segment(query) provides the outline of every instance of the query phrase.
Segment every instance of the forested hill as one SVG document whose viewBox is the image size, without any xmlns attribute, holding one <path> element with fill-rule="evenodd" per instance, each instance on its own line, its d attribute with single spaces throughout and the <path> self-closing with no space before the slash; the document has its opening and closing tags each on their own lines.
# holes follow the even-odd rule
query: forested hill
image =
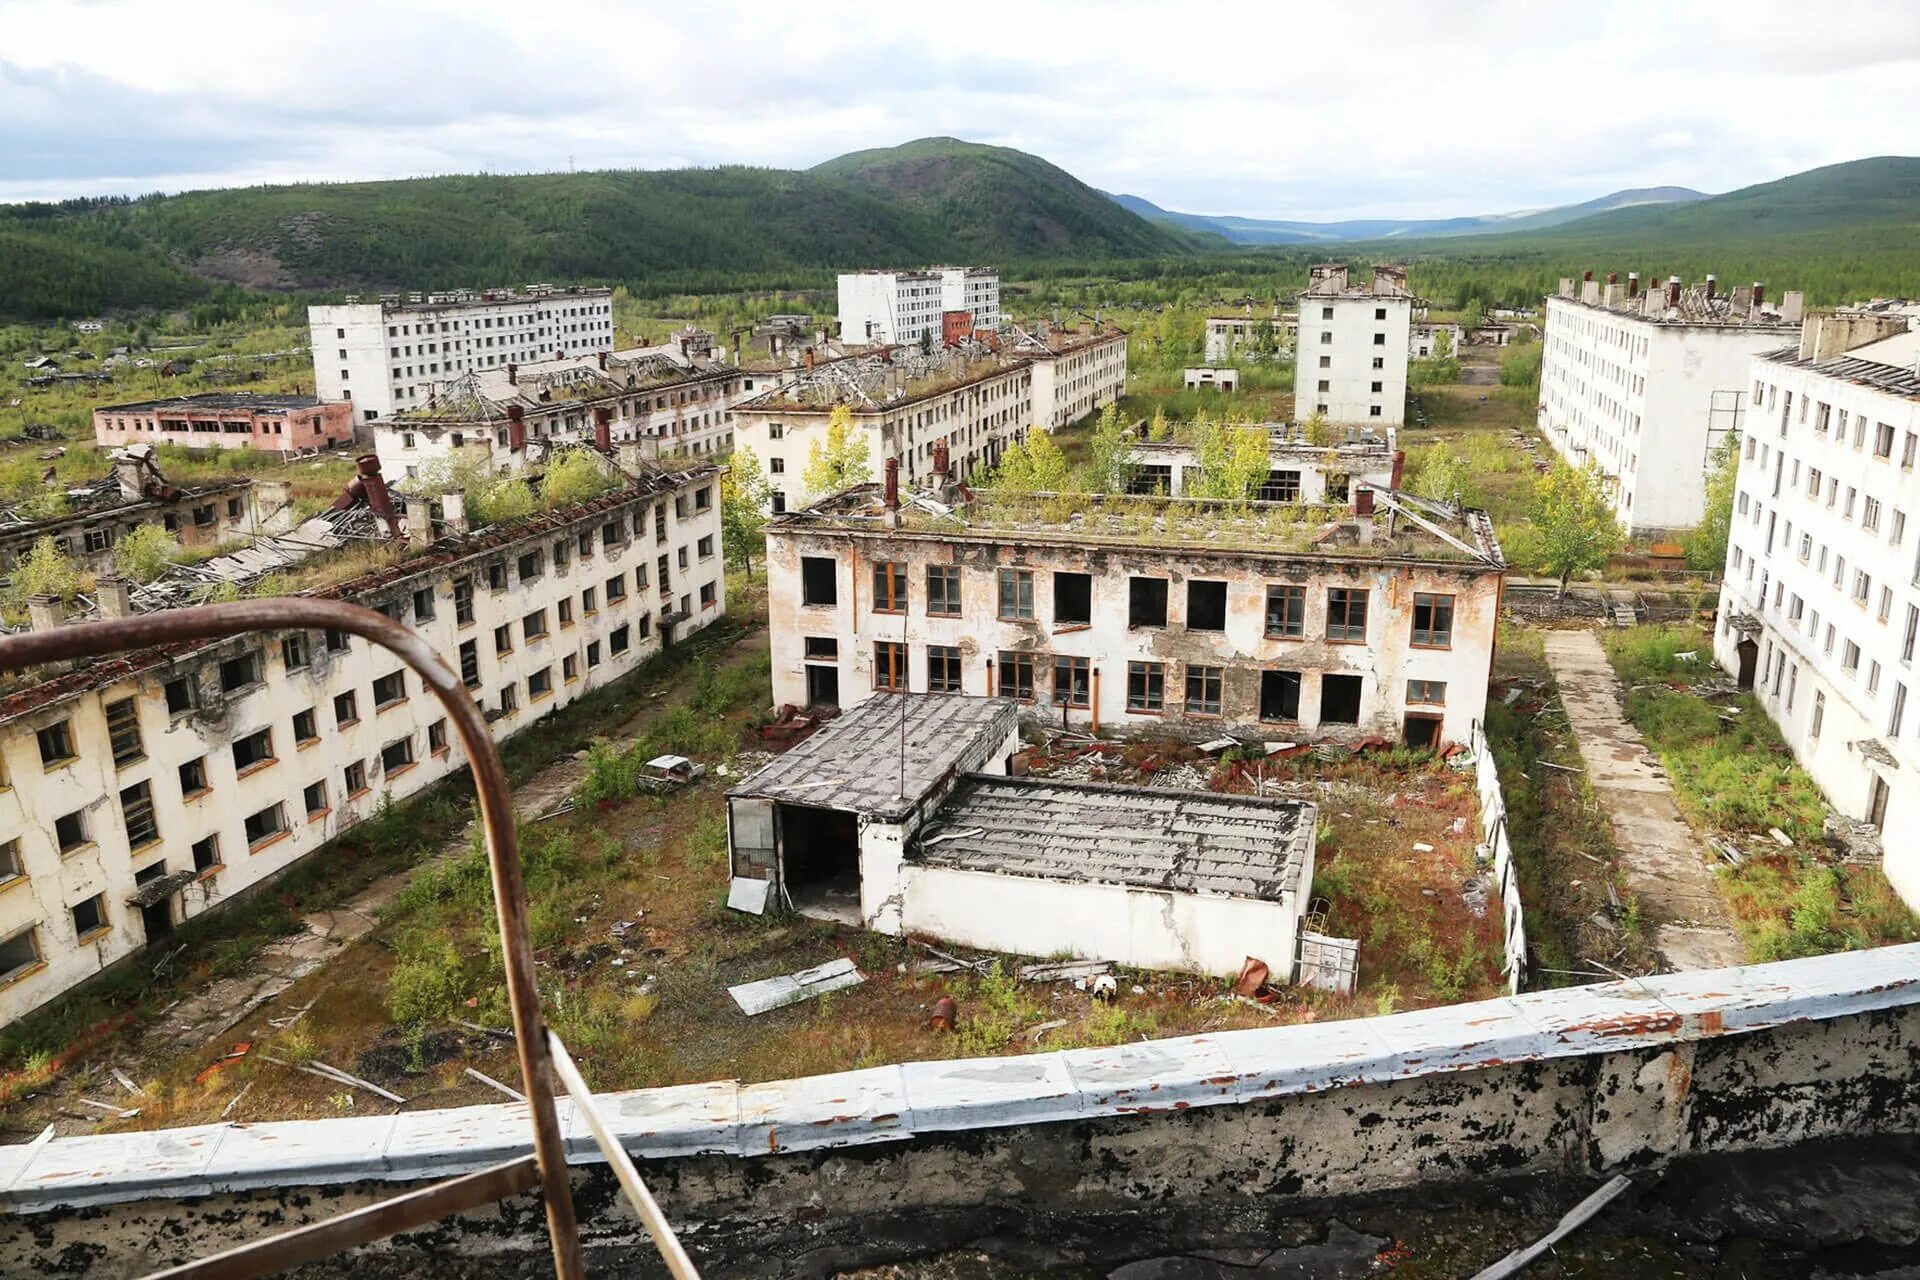
<svg viewBox="0 0 1920 1280">
<path fill-rule="evenodd" d="M 774 277 L 782 270 L 1065 257 L 1087 259 L 1187 252 L 1196 241 L 1125 211 L 1042 159 L 1007 149 L 932 138 L 890 150 L 862 152 L 804 171 L 739 167 L 425 179 L 214 190 L 125 202 L 0 207 L 0 314 L 44 318 L 189 301 L 222 282 L 269 289 L 430 288 L 537 280 L 641 281 L 665 273 L 695 285 Z"/>
</svg>

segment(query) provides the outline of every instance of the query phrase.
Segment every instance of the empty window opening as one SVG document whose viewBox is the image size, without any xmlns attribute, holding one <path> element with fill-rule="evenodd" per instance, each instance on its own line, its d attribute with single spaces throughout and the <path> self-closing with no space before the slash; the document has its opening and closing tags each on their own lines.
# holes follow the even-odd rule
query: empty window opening
<svg viewBox="0 0 1920 1280">
<path fill-rule="evenodd" d="M 1260 715 L 1261 720 L 1282 721 L 1294 721 L 1299 718 L 1302 677 L 1300 672 L 1289 670 L 1265 670 L 1261 672 Z"/>
<path fill-rule="evenodd" d="M 1224 631 L 1226 624 L 1227 600 L 1227 585 L 1225 581 L 1200 580 L 1187 583 L 1187 602 L 1186 625 L 1189 630 Z"/>
<path fill-rule="evenodd" d="M 837 604 L 837 579 L 836 560 L 825 557 L 801 557 L 802 581 L 802 604 L 814 606 L 832 606 Z"/>
<path fill-rule="evenodd" d="M 1329 675 L 1322 676 L 1320 719 L 1320 723 L 1357 724 L 1359 720 L 1361 700 L 1362 677 L 1355 675 Z"/>
<path fill-rule="evenodd" d="M 1056 626 L 1091 625 L 1091 575 L 1086 573 L 1054 572 L 1053 577 L 1054 607 L 1054 621 Z"/>
<path fill-rule="evenodd" d="M 1166 623 L 1168 581 L 1163 578 L 1129 577 L 1129 627 L 1164 627 Z"/>
</svg>

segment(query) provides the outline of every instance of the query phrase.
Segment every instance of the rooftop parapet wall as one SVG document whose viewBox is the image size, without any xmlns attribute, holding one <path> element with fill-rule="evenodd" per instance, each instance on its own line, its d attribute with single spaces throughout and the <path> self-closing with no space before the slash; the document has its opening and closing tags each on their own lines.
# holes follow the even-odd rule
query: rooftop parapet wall
<svg viewBox="0 0 1920 1280">
<path fill-rule="evenodd" d="M 911 1063 L 759 1085 L 725 1081 L 602 1096 L 599 1103 L 669 1211 L 700 1250 L 765 1249 L 772 1240 L 858 1229 L 860 1218 L 998 1205 L 1007 1213 L 1165 1211 L 1180 1201 L 1340 1195 L 1492 1174 L 1593 1172 L 1655 1166 L 1678 1156 L 1781 1147 L 1827 1137 L 1920 1132 L 1920 1090 L 1910 1066 L 1920 1047 L 1920 944 L 1763 965 L 1551 991 L 1380 1018 L 1260 1029 L 1010 1058 Z M 383 1193 L 381 1183 L 448 1177 L 524 1154 L 528 1130 L 518 1104 L 403 1114 L 69 1138 L 0 1148 L 0 1197 L 15 1216 L 0 1220 L 0 1273 L 37 1274 L 64 1257 L 72 1274 L 121 1275 L 233 1244 L 236 1232 L 286 1228 Z M 508 1209 L 432 1234 L 434 1250 L 541 1250 L 538 1213 Z M 563 1100 L 560 1116 L 575 1161 L 598 1161 L 591 1137 Z M 595 1224 L 601 1242 L 640 1237 L 624 1214 Z"/>
</svg>

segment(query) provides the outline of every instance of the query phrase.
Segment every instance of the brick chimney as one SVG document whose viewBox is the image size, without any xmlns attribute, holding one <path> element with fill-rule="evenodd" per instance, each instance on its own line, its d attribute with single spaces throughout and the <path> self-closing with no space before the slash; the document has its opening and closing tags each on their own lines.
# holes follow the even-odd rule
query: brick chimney
<svg viewBox="0 0 1920 1280">
<path fill-rule="evenodd" d="M 946 481 L 950 475 L 950 460 L 949 445 L 946 438 L 942 438 L 933 445 L 933 474 L 940 481 Z"/>
<path fill-rule="evenodd" d="M 1375 495 L 1373 489 L 1370 485 L 1356 484 L 1353 491 L 1354 512 L 1356 516 L 1369 517 L 1374 514 L 1375 506 Z"/>
<path fill-rule="evenodd" d="M 508 428 L 509 450 L 515 454 L 523 454 L 526 446 L 526 430 L 524 422 L 524 410 L 521 405 L 508 405 Z"/>
<path fill-rule="evenodd" d="M 1670 275 L 1668 280 L 1666 305 L 1670 308 L 1677 309 L 1680 301 L 1681 285 L 1681 278 L 1677 275 Z"/>
<path fill-rule="evenodd" d="M 1765 300 L 1765 288 L 1764 283 L 1756 280 L 1753 284 L 1752 299 L 1752 304 L 1755 311 L 1759 311 L 1764 308 Z"/>
<path fill-rule="evenodd" d="M 508 384 L 512 386 L 517 386 L 517 364 L 513 362 L 509 362 L 506 367 Z"/>
<path fill-rule="evenodd" d="M 899 460 L 890 456 L 886 461 L 884 469 L 884 495 L 885 509 L 889 512 L 897 512 L 900 506 L 899 491 Z"/>
<path fill-rule="evenodd" d="M 101 617 L 107 619 L 124 618 L 132 615 L 130 588 L 126 580 L 116 575 L 99 576 L 96 583 L 97 601 Z"/>
<path fill-rule="evenodd" d="M 1628 272 L 1628 298 L 1633 299 L 1639 297 L 1639 272 Z"/>
<path fill-rule="evenodd" d="M 596 449 L 603 454 L 612 454 L 611 422 L 613 409 L 609 406 L 595 406 L 593 410 L 594 422 L 594 437 Z"/>
<path fill-rule="evenodd" d="M 1709 273 L 1706 277 L 1706 296 L 1708 301 L 1713 301 L 1718 297 L 1717 278 L 1715 274 Z"/>
<path fill-rule="evenodd" d="M 370 453 L 361 455 L 356 460 L 356 471 L 369 509 L 387 525 L 389 536 L 400 537 L 397 514 L 393 506 L 389 492 L 385 484 L 377 454 Z"/>
<path fill-rule="evenodd" d="M 1401 489 L 1404 466 L 1406 456 L 1405 451 L 1397 449 L 1393 452 L 1390 488 L 1397 490 Z"/>
</svg>

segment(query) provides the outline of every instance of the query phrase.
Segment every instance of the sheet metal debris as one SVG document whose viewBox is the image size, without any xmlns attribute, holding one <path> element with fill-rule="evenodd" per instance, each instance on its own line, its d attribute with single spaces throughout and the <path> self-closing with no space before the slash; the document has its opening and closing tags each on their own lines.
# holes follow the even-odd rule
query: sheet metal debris
<svg viewBox="0 0 1920 1280">
<path fill-rule="evenodd" d="M 862 983 L 865 979 L 852 960 L 843 958 L 794 973 L 729 987 L 729 994 L 744 1014 L 754 1016 Z"/>
</svg>

